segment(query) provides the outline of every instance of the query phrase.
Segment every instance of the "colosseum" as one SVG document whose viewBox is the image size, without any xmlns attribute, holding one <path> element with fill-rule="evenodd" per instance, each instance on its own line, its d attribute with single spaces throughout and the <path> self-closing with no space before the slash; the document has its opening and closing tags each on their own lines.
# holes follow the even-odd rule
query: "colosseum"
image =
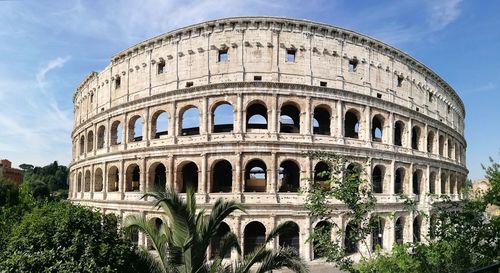
<svg viewBox="0 0 500 273">
<path fill-rule="evenodd" d="M 372 185 L 377 201 L 376 212 L 390 212 L 393 216 L 384 220 L 365 248 L 377 245 L 388 251 L 394 243 L 417 241 L 427 234 L 431 222 L 405 210 L 398 194 L 403 193 L 417 201 L 419 209 L 432 215 L 434 199 L 428 193 L 449 195 L 452 200 L 458 200 L 468 172 L 465 164 L 464 105 L 455 91 L 436 73 L 406 53 L 382 42 L 350 30 L 310 21 L 275 17 L 237 17 L 210 21 L 174 30 L 137 44 L 113 56 L 109 65 L 100 72 L 91 72 L 76 89 L 73 97 L 75 122 L 72 133 L 73 155 L 70 170 L 70 199 L 74 202 L 123 217 L 130 214 L 141 214 L 160 224 L 162 217 L 142 195 L 153 189 L 173 188 L 182 193 L 193 186 L 199 207 L 209 208 L 219 198 L 237 200 L 247 207 L 247 213 L 236 213 L 228 218 L 224 227 L 236 233 L 246 253 L 263 240 L 263 236 L 280 222 L 290 220 L 296 222 L 296 230 L 269 247 L 288 244 L 296 248 L 308 262 L 322 257 L 314 251 L 314 243 L 307 240 L 310 231 L 326 223 L 311 220 L 304 206 L 304 195 L 298 192 L 315 173 L 325 170 L 326 164 L 303 156 L 306 151 L 328 151 L 343 155 L 352 163 L 363 163 L 365 176 Z M 339 227 L 349 228 L 349 219 L 340 213 L 332 218 Z M 148 244 L 144 234 L 137 234 L 132 240 L 141 245 Z M 363 251 L 362 247 L 351 247 L 345 241 L 348 252 Z"/>
</svg>

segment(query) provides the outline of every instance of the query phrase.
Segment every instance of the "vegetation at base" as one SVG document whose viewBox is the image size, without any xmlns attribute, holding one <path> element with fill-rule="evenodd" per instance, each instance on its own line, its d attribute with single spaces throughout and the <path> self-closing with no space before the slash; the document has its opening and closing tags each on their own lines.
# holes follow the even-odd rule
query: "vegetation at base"
<svg viewBox="0 0 500 273">
<path fill-rule="evenodd" d="M 318 220 L 324 219 L 328 220 L 331 215 L 342 213 L 346 213 L 358 223 L 367 223 L 363 226 L 354 226 L 355 230 L 360 233 L 350 233 L 346 234 L 342 231 L 333 239 L 321 229 L 313 231 L 309 239 L 319 246 L 317 250 L 328 261 L 334 262 L 343 270 L 356 273 L 396 273 L 467 272 L 500 261 L 500 216 L 487 214 L 486 209 L 491 206 L 500 204 L 500 165 L 491 160 L 490 166 L 485 167 L 486 177 L 489 181 L 491 187 L 480 195 L 469 194 L 469 198 L 458 202 L 452 201 L 446 196 L 434 196 L 440 201 L 434 204 L 432 226 L 429 236 L 423 236 L 422 242 L 399 244 L 393 245 L 391 253 L 385 253 L 379 249 L 362 257 L 360 262 L 356 264 L 346 255 L 342 242 L 345 235 L 353 242 L 364 243 L 373 229 L 372 219 L 376 219 L 371 194 L 365 191 L 371 187 L 365 187 L 366 182 L 360 177 L 361 171 L 354 169 L 354 175 L 345 168 L 346 161 L 337 155 L 324 153 L 310 153 L 309 157 L 327 162 L 332 171 L 324 173 L 327 185 L 332 185 L 331 189 L 324 189 L 317 180 L 325 180 L 316 178 L 312 182 L 310 188 L 306 190 L 306 206 L 309 210 L 312 217 Z M 406 209 L 431 221 L 430 216 L 418 211 L 415 202 L 402 196 Z M 330 201 L 333 197 L 345 204 L 341 211 L 335 211 L 332 207 Z M 353 189 L 359 185 L 359 192 Z"/>
<path fill-rule="evenodd" d="M 259 273 L 270 272 L 275 269 L 286 268 L 299 273 L 304 273 L 308 271 L 304 262 L 293 248 L 285 246 L 275 250 L 266 248 L 266 245 L 286 232 L 291 228 L 292 222 L 285 222 L 279 225 L 268 234 L 262 245 L 258 246 L 250 253 L 246 253 L 242 259 L 233 264 L 222 261 L 234 250 L 241 255 L 241 250 L 236 235 L 230 231 L 221 234 L 219 228 L 222 222 L 232 213 L 236 211 L 244 212 L 244 208 L 239 204 L 233 201 L 226 202 L 221 199 L 217 200 L 206 219 L 205 210 L 197 211 L 195 195 L 193 191 L 189 188 L 185 201 L 175 192 L 158 192 L 144 195 L 155 199 L 155 208 L 159 209 L 166 216 L 161 226 L 157 227 L 154 222 L 147 220 L 144 216 L 130 215 L 124 221 L 125 228 L 130 232 L 139 230 L 145 234 L 154 249 L 153 253 L 143 249 L 143 256 L 150 261 L 151 272 L 157 272 L 214 273 L 218 272 L 231 273 L 245 273 L 252 272 Z M 218 244 L 219 248 L 214 258 L 210 262 L 207 257 L 208 246 Z M 257 267 L 249 271 L 252 266 Z M 218 240 L 212 243 L 212 239 Z"/>
<path fill-rule="evenodd" d="M 27 164 L 21 164 L 20 166 L 23 170 L 23 183 L 29 190 L 35 199 L 52 199 L 56 200 L 67 199 L 68 193 L 68 167 L 61 165 L 60 166 L 56 160 L 54 162 L 43 167 L 37 167 Z"/>
<path fill-rule="evenodd" d="M 66 202 L 56 201 L 39 201 L 33 198 L 27 188 L 17 189 L 18 194 L 17 198 L 9 198 L 16 201 L 0 205 L 0 272 L 100 272 L 146 272 L 147 266 L 138 254 L 137 249 L 129 241 L 125 239 L 117 225 L 117 219 L 112 215 L 108 215 Z M 0 189 L 4 189 L 4 182 L 0 182 Z"/>
</svg>

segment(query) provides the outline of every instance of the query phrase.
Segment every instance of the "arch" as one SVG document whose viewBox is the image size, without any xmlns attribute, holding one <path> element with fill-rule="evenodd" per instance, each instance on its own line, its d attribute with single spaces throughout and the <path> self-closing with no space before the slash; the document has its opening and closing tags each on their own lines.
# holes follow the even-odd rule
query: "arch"
<svg viewBox="0 0 500 273">
<path fill-rule="evenodd" d="M 429 237 L 432 239 L 434 239 L 436 235 L 437 220 L 437 216 L 434 212 L 433 214 L 431 214 L 430 218 L 429 233 Z"/>
<path fill-rule="evenodd" d="M 232 132 L 234 128 L 234 110 L 232 105 L 228 102 L 224 102 L 217 105 L 214 109 L 212 114 L 213 130 L 214 133 L 227 132 Z"/>
<path fill-rule="evenodd" d="M 143 139 L 142 126 L 143 128 L 143 120 L 141 116 L 138 115 L 134 115 L 129 121 L 128 128 L 128 132 L 129 136 L 128 137 L 128 141 L 131 142 L 142 141 Z"/>
<path fill-rule="evenodd" d="M 108 173 L 108 192 L 113 192 L 118 191 L 119 185 L 119 171 L 117 167 L 115 166 L 113 166 L 109 168 Z"/>
<path fill-rule="evenodd" d="M 344 136 L 350 138 L 359 138 L 359 133 L 360 121 L 359 114 L 356 110 L 352 109 L 346 112 L 344 120 Z"/>
<path fill-rule="evenodd" d="M 151 191 L 165 191 L 166 187 L 166 168 L 164 164 L 160 163 L 154 163 L 150 168 L 150 181 L 148 190 Z"/>
<path fill-rule="evenodd" d="M 440 156 L 444 156 L 444 148 L 445 142 L 444 137 L 445 136 L 441 135 L 439 137 L 439 154 Z"/>
<path fill-rule="evenodd" d="M 103 125 L 99 126 L 97 134 L 97 148 L 100 149 L 104 148 L 106 142 L 105 139 L 105 127 L 106 126 Z"/>
<path fill-rule="evenodd" d="M 329 189 L 331 184 L 327 181 L 329 181 L 331 177 L 331 167 L 326 162 L 322 161 L 320 161 L 315 165 L 314 172 L 314 182 L 316 183 L 320 183 L 320 186 L 324 189 Z"/>
<path fill-rule="evenodd" d="M 401 121 L 397 121 L 395 122 L 394 131 L 394 145 L 398 146 L 402 146 L 403 134 L 405 128 L 405 124 Z"/>
<path fill-rule="evenodd" d="M 359 179 L 361 175 L 362 171 L 362 167 L 359 163 L 353 162 L 354 163 L 349 163 L 344 172 L 344 179 L 348 178 L 353 179 Z"/>
<path fill-rule="evenodd" d="M 129 233 L 129 234 L 128 238 L 133 245 L 138 246 L 139 242 L 139 231 L 137 230 L 131 230 Z"/>
<path fill-rule="evenodd" d="M 254 102 L 248 106 L 246 112 L 246 128 L 249 129 L 268 129 L 268 118 L 267 109 L 264 103 L 258 102 Z"/>
<path fill-rule="evenodd" d="M 384 240 L 384 236 L 385 220 L 379 217 L 375 218 L 372 218 L 373 229 L 372 230 L 372 250 L 375 251 L 377 247 L 378 246 L 382 250 L 384 246 L 383 242 Z"/>
<path fill-rule="evenodd" d="M 447 143 L 447 157 L 450 159 L 454 158 L 453 157 L 453 147 L 452 142 L 450 138 L 448 138 Z"/>
<path fill-rule="evenodd" d="M 140 167 L 136 164 L 132 164 L 127 167 L 126 172 L 126 180 L 125 191 L 139 191 L 140 189 Z"/>
<path fill-rule="evenodd" d="M 82 183 L 82 173 L 80 173 L 78 174 L 77 183 L 77 192 L 83 192 Z"/>
<path fill-rule="evenodd" d="M 279 187 L 279 192 L 297 192 L 300 187 L 300 169 L 298 165 L 294 161 L 290 160 L 284 160 L 280 165 L 278 178 L 280 186 Z"/>
<path fill-rule="evenodd" d="M 456 179 L 454 175 L 451 175 L 450 178 L 450 186 L 449 193 L 451 194 L 455 194 L 455 189 Z"/>
<path fill-rule="evenodd" d="M 299 108 L 293 104 L 289 103 L 282 105 L 280 112 L 280 133 L 300 133 L 300 117 L 301 113 Z"/>
<path fill-rule="evenodd" d="M 423 192 L 422 189 L 423 184 L 422 182 L 423 172 L 420 170 L 418 169 L 414 171 L 412 177 L 412 184 L 413 194 L 418 195 L 419 195 Z"/>
<path fill-rule="evenodd" d="M 413 221 L 413 241 L 414 243 L 422 241 L 421 240 L 421 229 L 422 219 L 420 215 L 417 215 Z"/>
<path fill-rule="evenodd" d="M 283 233 L 279 236 L 279 246 L 282 247 L 290 247 L 293 249 L 295 249 L 297 254 L 300 253 L 300 235 L 299 237 L 300 231 L 299 227 L 295 222 L 291 222 L 293 223 L 290 228 L 291 229 L 288 229 Z"/>
<path fill-rule="evenodd" d="M 434 133 L 435 132 L 431 131 L 428 133 L 427 140 L 427 152 L 432 153 L 433 153 L 434 147 Z"/>
<path fill-rule="evenodd" d="M 371 131 L 372 137 L 372 141 L 381 142 L 382 142 L 383 133 L 384 123 L 384 118 L 380 115 L 375 115 L 372 120 L 372 133 Z"/>
<path fill-rule="evenodd" d="M 378 165 L 374 167 L 372 173 L 372 189 L 374 193 L 383 193 L 383 184 L 385 169 L 383 166 Z"/>
<path fill-rule="evenodd" d="M 221 222 L 217 230 L 216 234 L 211 237 L 210 246 L 210 259 L 212 259 L 217 255 L 220 250 L 222 246 L 222 238 L 231 232 L 230 227 L 225 222 Z M 229 253 L 223 258 L 230 258 L 230 254 Z"/>
<path fill-rule="evenodd" d="M 232 192 L 232 187 L 233 177 L 232 166 L 230 162 L 226 160 L 220 160 L 214 164 L 212 174 L 212 183 L 211 192 Z"/>
<path fill-rule="evenodd" d="M 80 138 L 79 147 L 80 145 L 80 155 L 83 155 L 85 151 L 85 136 L 82 135 Z"/>
<path fill-rule="evenodd" d="M 331 133 L 330 125 L 331 121 L 331 117 L 330 110 L 325 107 L 327 106 L 318 106 L 314 108 L 313 121 L 313 132 L 314 134 L 323 135 L 330 135 Z"/>
<path fill-rule="evenodd" d="M 394 230 L 394 241 L 398 244 L 403 244 L 404 240 L 404 217 L 402 216 L 396 220 Z"/>
<path fill-rule="evenodd" d="M 113 145 L 117 145 L 121 144 L 122 140 L 122 126 L 120 122 L 121 121 L 115 121 L 112 123 L 111 132 L 111 144 Z"/>
<path fill-rule="evenodd" d="M 441 187 L 441 194 L 445 194 L 446 192 L 446 187 L 447 177 L 445 173 L 443 173 L 442 172 L 440 181 Z"/>
<path fill-rule="evenodd" d="M 97 192 L 101 192 L 103 189 L 103 173 L 101 168 L 97 168 L 94 173 L 94 191 Z"/>
<path fill-rule="evenodd" d="M 157 139 L 164 135 L 168 135 L 169 121 L 169 117 L 167 112 L 163 110 L 158 110 L 160 111 L 155 112 L 152 117 L 151 120 L 151 130 L 152 134 L 151 134 L 154 139 Z"/>
<path fill-rule="evenodd" d="M 245 226 L 244 231 L 244 254 L 245 256 L 251 253 L 258 247 L 265 243 L 266 229 L 264 225 L 260 222 L 257 221 L 253 221 L 251 222 Z"/>
<path fill-rule="evenodd" d="M 89 131 L 87 134 L 87 152 L 92 152 L 94 144 L 94 135 L 93 131 Z"/>
<path fill-rule="evenodd" d="M 85 174 L 84 183 L 85 181 L 84 191 L 86 192 L 90 192 L 91 186 L 91 174 L 89 170 L 86 170 Z"/>
<path fill-rule="evenodd" d="M 245 170 L 245 192 L 266 192 L 267 180 L 267 168 L 264 162 L 260 160 L 255 159 L 247 163 Z"/>
<path fill-rule="evenodd" d="M 331 222 L 325 221 L 319 221 L 314 228 L 315 233 L 316 232 L 326 232 L 327 234 L 331 234 L 332 226 Z M 321 246 L 317 240 L 313 240 L 313 259 L 318 259 L 323 257 L 323 252 L 325 251 Z"/>
<path fill-rule="evenodd" d="M 431 194 L 435 194 L 436 192 L 436 174 L 435 172 L 431 172 L 429 176 L 429 190 Z"/>
<path fill-rule="evenodd" d="M 200 133 L 200 113 L 198 108 L 194 106 L 187 106 L 181 113 L 181 121 L 180 119 L 181 125 L 181 135 L 185 136 L 186 135 L 199 135 Z"/>
<path fill-rule="evenodd" d="M 180 166 L 180 172 L 179 189 L 181 193 L 186 193 L 188 188 L 192 188 L 193 192 L 198 192 L 198 177 L 199 179 L 198 166 L 193 162 L 186 162 Z"/>
<path fill-rule="evenodd" d="M 411 139 L 412 149 L 419 150 L 420 142 L 420 140 L 421 130 L 419 126 L 415 126 L 412 128 L 412 132 Z"/>
<path fill-rule="evenodd" d="M 394 193 L 397 194 L 402 194 L 403 192 L 403 188 L 405 176 L 405 169 L 402 167 L 401 167 L 397 169 L 395 173 L 394 188 Z"/>
<path fill-rule="evenodd" d="M 357 227 L 354 223 L 350 222 L 346 225 L 346 227 L 344 233 L 344 249 L 346 253 L 348 255 L 356 253 L 358 250 L 358 245 L 356 240 L 355 239 L 357 236 Z"/>
</svg>

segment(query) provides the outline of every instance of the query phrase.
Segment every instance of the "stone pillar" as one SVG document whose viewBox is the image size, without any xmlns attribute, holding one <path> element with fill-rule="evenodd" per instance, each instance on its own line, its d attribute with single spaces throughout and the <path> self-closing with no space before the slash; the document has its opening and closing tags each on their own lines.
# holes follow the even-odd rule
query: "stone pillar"
<svg viewBox="0 0 500 273">
<path fill-rule="evenodd" d="M 388 135 L 387 133 L 388 139 L 387 138 L 388 144 L 393 145 L 394 143 L 394 122 L 395 118 L 394 117 L 394 113 L 392 112 L 390 112 L 389 118 L 388 131 Z"/>
<path fill-rule="evenodd" d="M 267 171 L 268 181 L 270 181 L 270 189 L 267 191 L 271 193 L 276 193 L 277 191 L 277 173 L 278 169 L 277 162 L 277 156 L 275 152 L 272 152 L 271 155 L 271 161 Z"/>
<path fill-rule="evenodd" d="M 442 168 L 439 168 L 439 169 L 435 182 L 435 188 L 436 194 L 440 195 L 442 191 L 441 189 L 441 185 L 442 181 L 441 182 L 442 176 Z"/>
<path fill-rule="evenodd" d="M 311 219 L 310 217 L 306 217 L 304 221 L 305 221 L 304 229 L 300 232 L 299 243 L 301 247 L 300 255 L 303 257 L 305 261 L 311 261 L 313 257 L 312 256 L 312 242 L 309 240 L 307 240 L 308 238 L 311 233 L 312 226 Z"/>
<path fill-rule="evenodd" d="M 104 162 L 104 165 L 102 170 L 103 180 L 103 191 L 102 189 L 103 195 L 103 200 L 105 200 L 107 196 L 108 188 L 109 187 L 108 184 L 109 183 L 108 178 L 108 166 L 107 162 Z"/>
<path fill-rule="evenodd" d="M 147 191 L 148 177 L 148 173 L 146 169 L 146 160 L 144 157 L 140 163 L 140 180 L 139 191 L 143 193 Z"/>
<path fill-rule="evenodd" d="M 412 149 L 412 126 L 413 128 L 412 122 L 413 124 L 411 117 L 408 122 L 407 137 L 407 148 Z"/>
<path fill-rule="evenodd" d="M 124 167 L 124 162 L 122 159 L 120 162 L 119 185 L 119 189 L 118 189 L 122 196 L 122 199 L 125 191 L 126 178 L 126 174 L 125 176 L 126 171 Z"/>
<path fill-rule="evenodd" d="M 244 132 L 243 129 L 244 124 L 243 117 L 243 97 L 241 93 L 240 92 L 237 96 L 237 105 L 235 110 L 236 116 L 235 129 L 235 133 L 240 133 Z"/>
<path fill-rule="evenodd" d="M 143 122 L 143 129 L 142 127 L 143 133 L 143 141 L 146 141 L 146 145 L 149 146 L 149 141 L 155 137 L 151 135 L 151 129 L 150 131 L 151 126 L 150 113 L 150 107 L 147 107 L 145 112 L 145 116 Z"/>
<path fill-rule="evenodd" d="M 168 176 L 167 174 L 166 179 L 166 189 L 175 189 L 174 185 L 175 185 L 174 177 L 175 171 L 174 160 L 173 156 L 169 156 L 167 159 L 167 165 L 166 167 Z"/>
<path fill-rule="evenodd" d="M 393 160 L 391 161 L 390 170 L 390 177 L 391 179 L 389 183 L 389 188 L 387 192 L 392 195 L 395 194 L 394 188 L 395 186 L 396 171 L 395 166 L 395 160 Z"/>
<path fill-rule="evenodd" d="M 279 110 L 277 109 L 278 105 L 278 101 L 276 96 L 275 98 L 273 98 L 272 104 L 267 107 L 271 107 L 271 109 L 268 109 L 268 130 L 272 133 L 270 134 L 275 134 L 279 132 Z"/>
<path fill-rule="evenodd" d="M 428 152 L 428 129 L 429 131 L 428 127 L 427 122 L 424 127 L 423 138 L 423 142 L 422 140 L 423 145 L 422 149 L 424 152 Z"/>
<path fill-rule="evenodd" d="M 371 133 L 371 107 L 369 106 L 365 106 L 365 140 L 369 142 L 373 141 L 372 140 Z M 361 126 L 361 121 L 360 123 L 360 128 Z M 362 138 L 361 135 L 360 138 Z"/>
<path fill-rule="evenodd" d="M 311 97 L 308 96 L 306 99 L 306 104 L 304 114 L 300 116 L 306 117 L 303 123 L 305 127 L 303 130 L 301 127 L 301 132 L 302 134 L 311 135 L 312 133 L 312 124 L 313 114 L 311 111 Z"/>
<path fill-rule="evenodd" d="M 201 158 L 201 175 L 199 176 L 201 179 L 200 183 L 198 187 L 198 192 L 203 194 L 207 193 L 207 155 L 204 153 Z M 200 170 L 199 173 L 200 175 Z"/>
<path fill-rule="evenodd" d="M 237 152 L 239 153 L 236 153 L 235 168 L 235 175 L 234 173 L 235 178 L 234 180 L 233 187 L 232 191 L 237 193 L 241 193 L 243 191 L 244 179 L 244 175 L 243 173 L 241 163 L 242 165 L 241 159 L 242 161 L 242 156 L 241 152 Z"/>
<path fill-rule="evenodd" d="M 200 112 L 200 135 L 204 135 L 208 134 L 209 130 L 208 123 L 208 117 L 209 113 L 208 108 L 208 99 L 206 96 L 203 100 L 202 104 L 202 108 Z"/>
<path fill-rule="evenodd" d="M 343 102 L 340 100 L 338 100 L 337 103 L 337 123 L 336 127 L 337 127 L 336 133 L 334 136 L 342 138 L 344 135 L 344 130 L 343 121 L 344 117 L 343 112 Z"/>
</svg>

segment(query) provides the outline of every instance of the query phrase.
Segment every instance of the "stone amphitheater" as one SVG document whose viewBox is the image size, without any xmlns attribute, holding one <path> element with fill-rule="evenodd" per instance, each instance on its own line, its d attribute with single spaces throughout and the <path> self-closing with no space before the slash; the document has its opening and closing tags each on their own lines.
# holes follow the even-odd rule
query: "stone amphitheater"
<svg viewBox="0 0 500 273">
<path fill-rule="evenodd" d="M 234 231 L 247 253 L 262 241 L 264 235 L 281 222 L 290 220 L 296 223 L 296 229 L 269 246 L 288 245 L 295 247 L 307 261 L 322 260 L 314 250 L 314 243 L 307 241 L 310 231 L 327 223 L 312 221 L 304 207 L 304 196 L 298 192 L 315 174 L 329 168 L 326 164 L 303 156 L 304 152 L 313 150 L 328 151 L 346 156 L 350 162 L 363 164 L 365 176 L 372 183 L 377 202 L 376 212 L 391 212 L 394 216 L 383 220 L 365 248 L 379 246 L 388 251 L 394 243 L 415 241 L 426 235 L 432 222 L 405 210 L 397 194 L 404 193 L 416 200 L 420 209 L 432 215 L 434 201 L 429 193 L 449 195 L 452 200 L 458 200 L 468 172 L 465 162 L 464 105 L 455 91 L 436 73 L 406 53 L 382 42 L 347 29 L 304 20 L 270 17 L 238 17 L 210 21 L 177 29 L 137 44 L 113 56 L 109 65 L 100 72 L 91 72 L 76 89 L 73 97 L 75 122 L 72 134 L 73 154 L 70 170 L 70 199 L 74 202 L 123 217 L 130 214 L 143 214 L 159 225 L 163 216 L 151 207 L 151 200 L 141 199 L 143 193 L 156 189 L 174 188 L 182 193 L 193 186 L 199 207 L 209 208 L 219 198 L 239 201 L 247 207 L 248 214 L 234 213 L 221 229 Z M 340 226 L 349 229 L 349 219 L 340 213 L 332 218 Z M 148 242 L 143 234 L 134 234 L 131 239 L 142 246 Z M 351 253 L 364 250 L 345 241 L 346 249 Z"/>
</svg>

